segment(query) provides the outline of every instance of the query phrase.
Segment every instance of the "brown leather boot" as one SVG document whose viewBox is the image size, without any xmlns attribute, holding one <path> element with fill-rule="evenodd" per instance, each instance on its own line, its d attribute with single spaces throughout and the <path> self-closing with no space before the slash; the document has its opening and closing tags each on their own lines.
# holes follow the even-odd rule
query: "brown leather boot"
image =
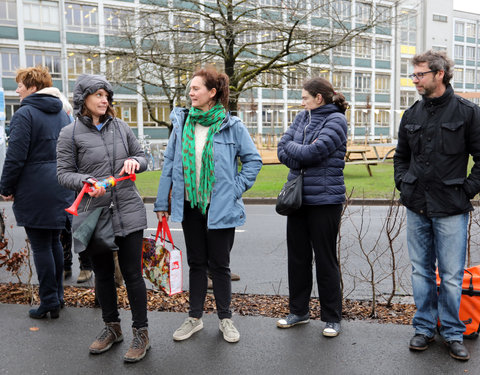
<svg viewBox="0 0 480 375">
<path fill-rule="evenodd" d="M 94 342 L 90 345 L 89 349 L 90 353 L 95 354 L 100 354 L 105 352 L 109 350 L 115 342 L 116 343 L 121 342 L 123 339 L 120 322 L 109 322 L 111 323 L 106 323 L 105 327 L 101 331 Z"/>
<path fill-rule="evenodd" d="M 150 349 L 150 344 L 149 340 L 147 327 L 143 327 L 138 329 L 133 328 L 133 339 L 130 347 L 124 357 L 124 362 L 137 362 L 144 358 L 148 349 Z"/>
</svg>

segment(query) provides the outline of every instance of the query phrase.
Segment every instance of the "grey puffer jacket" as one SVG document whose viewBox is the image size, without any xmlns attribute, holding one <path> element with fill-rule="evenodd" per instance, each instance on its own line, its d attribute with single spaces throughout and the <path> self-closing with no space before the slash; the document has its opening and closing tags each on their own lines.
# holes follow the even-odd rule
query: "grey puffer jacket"
<svg viewBox="0 0 480 375">
<path fill-rule="evenodd" d="M 80 191 L 83 186 L 83 182 L 89 178 L 100 180 L 111 176 L 118 177 L 126 159 L 135 159 L 140 165 L 140 169 L 137 173 L 145 171 L 147 167 L 147 162 L 143 151 L 131 129 L 124 121 L 114 118 L 107 119 L 99 132 L 89 117 L 78 116 L 73 123 L 61 130 L 57 146 L 57 172 L 58 180 L 61 185 L 70 189 Z M 124 236 L 147 227 L 146 211 L 145 207 L 134 182 L 130 180 L 119 181 L 116 187 L 109 188 L 104 196 L 93 199 L 86 193 L 77 211 L 92 210 L 97 207 L 105 207 L 113 203 L 113 225 L 116 236 Z M 81 86 L 77 84 L 74 90 L 74 98 L 75 111 L 77 116 L 83 104 L 75 99 L 81 97 L 83 101 L 87 95 L 81 95 L 77 90 L 85 90 L 85 85 Z M 86 76 L 90 80 L 94 77 L 94 86 L 100 89 L 98 80 L 103 80 L 100 76 Z"/>
</svg>

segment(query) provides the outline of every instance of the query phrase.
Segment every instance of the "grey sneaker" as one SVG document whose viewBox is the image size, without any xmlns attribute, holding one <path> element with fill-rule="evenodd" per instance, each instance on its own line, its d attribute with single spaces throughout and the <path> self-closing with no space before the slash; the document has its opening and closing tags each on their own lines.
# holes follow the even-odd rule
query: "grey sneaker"
<svg viewBox="0 0 480 375">
<path fill-rule="evenodd" d="M 203 328 L 203 322 L 201 318 L 197 319 L 197 318 L 188 317 L 178 329 L 174 333 L 172 338 L 176 341 L 180 341 L 185 340 L 189 338 L 196 332 Z"/>
<path fill-rule="evenodd" d="M 341 327 L 340 322 L 327 322 L 323 331 L 323 335 L 327 337 L 337 337 L 341 330 Z"/>
<path fill-rule="evenodd" d="M 227 342 L 234 343 L 238 342 L 240 338 L 240 335 L 238 331 L 235 327 L 232 320 L 227 318 L 223 319 L 221 319 L 219 323 L 219 328 L 222 333 L 223 333 L 223 337 Z"/>
<path fill-rule="evenodd" d="M 277 327 L 282 328 L 289 328 L 298 324 L 305 324 L 309 322 L 309 315 L 308 312 L 305 316 L 301 316 L 294 314 L 289 314 L 286 318 L 278 320 L 276 324 L 277 324 Z"/>
</svg>

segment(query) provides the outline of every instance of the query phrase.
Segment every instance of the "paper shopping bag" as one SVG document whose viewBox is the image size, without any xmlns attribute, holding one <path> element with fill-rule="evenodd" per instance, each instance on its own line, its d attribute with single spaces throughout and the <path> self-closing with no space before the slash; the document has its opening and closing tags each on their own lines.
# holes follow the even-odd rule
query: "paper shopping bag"
<svg viewBox="0 0 480 375">
<path fill-rule="evenodd" d="M 183 281 L 182 258 L 181 251 L 174 246 L 170 231 L 165 217 L 161 220 L 159 222 L 155 239 L 147 238 L 143 238 L 143 252 L 142 256 L 143 264 L 143 274 L 146 279 L 170 296 L 182 292 Z M 171 245 L 171 250 L 167 249 L 166 240 L 167 237 Z"/>
</svg>

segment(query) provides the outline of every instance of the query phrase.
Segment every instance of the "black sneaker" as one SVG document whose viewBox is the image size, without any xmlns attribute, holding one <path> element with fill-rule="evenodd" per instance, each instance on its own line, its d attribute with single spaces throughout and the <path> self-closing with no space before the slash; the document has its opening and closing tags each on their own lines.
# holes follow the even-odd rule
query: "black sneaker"
<svg viewBox="0 0 480 375">
<path fill-rule="evenodd" d="M 449 349 L 449 352 L 450 356 L 458 360 L 466 361 L 470 359 L 470 355 L 467 349 L 461 341 L 447 341 L 449 342 L 445 342 Z"/>
<path fill-rule="evenodd" d="M 409 345 L 409 349 L 412 350 L 419 351 L 423 351 L 427 349 L 429 343 L 434 341 L 434 336 L 430 337 L 427 336 L 422 334 L 415 334 L 410 341 Z"/>
</svg>

